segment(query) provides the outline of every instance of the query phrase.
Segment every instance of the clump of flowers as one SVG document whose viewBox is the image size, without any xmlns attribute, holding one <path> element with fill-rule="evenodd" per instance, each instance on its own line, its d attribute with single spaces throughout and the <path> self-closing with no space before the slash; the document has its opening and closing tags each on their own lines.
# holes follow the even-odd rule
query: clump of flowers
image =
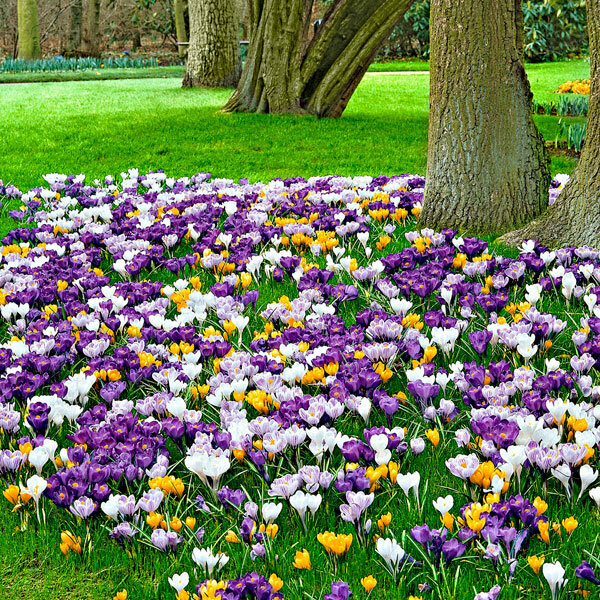
<svg viewBox="0 0 600 600">
<path fill-rule="evenodd" d="M 567 94 L 565 93 L 582 94 L 590 94 L 590 79 L 584 79 L 582 80 L 576 80 L 568 81 L 560 85 L 556 93 Z"/>
</svg>

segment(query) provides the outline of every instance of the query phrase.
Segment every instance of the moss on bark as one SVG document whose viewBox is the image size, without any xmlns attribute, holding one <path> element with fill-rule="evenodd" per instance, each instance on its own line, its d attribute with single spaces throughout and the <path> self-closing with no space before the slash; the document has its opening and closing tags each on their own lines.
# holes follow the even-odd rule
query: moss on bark
<svg viewBox="0 0 600 600">
<path fill-rule="evenodd" d="M 389 35 L 397 21 L 411 4 L 413 0 L 334 0 L 315 33 L 312 21 L 313 0 L 251 0 L 249 4 L 249 50 L 242 77 L 235 93 L 224 107 L 225 111 L 272 113 L 314 114 L 320 117 L 339 117 L 381 45 Z"/>
<path fill-rule="evenodd" d="M 39 29 L 37 0 L 18 0 L 17 8 L 18 20 L 18 57 L 25 59 L 33 59 L 41 57 L 41 50 Z"/>
</svg>

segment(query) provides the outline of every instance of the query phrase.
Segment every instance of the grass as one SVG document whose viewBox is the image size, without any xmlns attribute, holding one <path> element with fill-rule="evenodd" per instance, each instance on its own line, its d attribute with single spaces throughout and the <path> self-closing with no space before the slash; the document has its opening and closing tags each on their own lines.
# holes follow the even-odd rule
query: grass
<svg viewBox="0 0 600 600">
<path fill-rule="evenodd" d="M 110 173 L 118 173 L 134 166 L 143 170 L 161 168 L 176 175 L 191 174 L 199 170 L 209 171 L 220 177 L 248 177 L 252 180 L 301 175 L 338 174 L 391 174 L 401 172 L 425 173 L 428 111 L 428 74 L 380 75 L 373 73 L 366 76 L 351 100 L 342 118 L 334 120 L 290 116 L 226 115 L 218 111 L 230 93 L 226 90 L 182 89 L 177 79 L 118 80 L 107 82 L 57 83 L 1 86 L 0 101 L 3 111 L 0 121 L 0 178 L 25 189 L 42 183 L 41 174 L 48 172 L 86 173 L 91 179 Z M 588 65 L 582 61 L 529 66 L 533 94 L 540 99 L 550 99 L 558 85 L 566 79 L 586 76 Z M 556 135 L 558 118 L 549 116 L 536 116 L 536 121 L 545 137 L 553 140 Z M 553 173 L 572 170 L 574 159 L 555 157 L 552 164 Z"/>
<path fill-rule="evenodd" d="M 186 69 L 183 65 L 171 65 L 158 67 L 136 68 L 117 68 L 95 69 L 76 71 L 36 72 L 6 73 L 0 71 L 0 84 L 15 83 L 57 82 L 78 81 L 94 81 L 126 79 L 171 78 L 182 78 Z M 372 72 L 391 71 L 414 71 L 429 70 L 429 63 L 421 60 L 405 60 L 371 64 L 368 70 Z"/>
<path fill-rule="evenodd" d="M 169 66 L 136 68 L 112 68 L 92 69 L 76 71 L 32 72 L 22 72 L 18 73 L 0 72 L 0 84 L 19 83 L 88 81 L 97 81 L 127 79 L 176 78 L 182 78 L 185 72 L 185 65 L 173 65 Z M 429 70 L 429 63 L 421 60 L 407 60 L 405 61 L 394 61 L 382 63 L 374 63 L 369 67 L 368 72 L 397 71 L 414 71 Z"/>
<path fill-rule="evenodd" d="M 208 171 L 219 177 L 268 180 L 274 177 L 306 176 L 336 173 L 343 175 L 367 174 L 426 173 L 428 107 L 428 75 L 411 73 L 385 74 L 369 73 L 360 84 L 341 119 L 334 120 L 289 116 L 222 114 L 219 110 L 230 94 L 230 90 L 182 89 L 177 77 L 130 80 L 63 82 L 0 86 L 0 178 L 25 190 L 43 183 L 41 175 L 50 172 L 85 173 L 90 180 L 136 167 L 141 170 L 160 169 L 174 175 L 190 175 L 198 171 Z M 542 101 L 555 98 L 554 91 L 565 80 L 589 76 L 589 63 L 582 61 L 527 66 L 534 96 Z M 534 116 L 545 139 L 554 140 L 558 131 L 558 117 Z M 551 173 L 570 172 L 577 161 L 571 157 L 553 156 Z M 157 69 L 114 69 L 116 75 L 125 75 L 129 72 L 174 72 L 180 67 L 161 67 Z M 13 228 L 13 222 L 0 212 L 0 236 Z M 72 75 L 95 74 L 91 71 Z"/>
<path fill-rule="evenodd" d="M 368 71 L 374 72 L 407 71 L 429 71 L 429 62 L 421 59 L 405 59 L 403 60 L 395 60 L 372 63 L 369 67 Z"/>
</svg>

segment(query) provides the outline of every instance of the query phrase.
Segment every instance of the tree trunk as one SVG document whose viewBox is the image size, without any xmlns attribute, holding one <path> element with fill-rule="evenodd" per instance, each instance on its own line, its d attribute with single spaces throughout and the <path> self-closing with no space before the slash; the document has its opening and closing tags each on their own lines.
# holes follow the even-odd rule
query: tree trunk
<svg viewBox="0 0 600 600">
<path fill-rule="evenodd" d="M 183 87 L 235 87 L 239 80 L 241 72 L 241 60 L 238 37 L 239 31 L 239 22 L 235 19 L 238 14 L 234 0 L 189 0 L 188 8 L 190 25 L 190 44 L 188 48 L 188 56 L 185 75 L 183 81 Z"/>
<path fill-rule="evenodd" d="M 427 172 L 422 212 L 419 221 L 421 226 L 437 229 L 450 227 L 475 233 L 501 232 L 527 222 L 540 214 L 547 204 L 550 179 L 548 152 L 532 118 L 532 96 L 523 63 L 523 31 L 521 0 L 499 0 L 492 2 L 477 0 L 433 0 L 431 4 L 430 103 Z"/>
<path fill-rule="evenodd" d="M 588 245 L 600 247 L 600 66 L 600 5 L 597 0 L 587 0 L 587 21 L 591 66 L 591 88 L 585 141 L 579 161 L 570 180 L 555 202 L 544 215 L 523 228 L 505 235 L 498 241 L 508 245 L 517 245 L 525 239 L 537 239 L 540 243 L 553 247 L 572 245 Z"/>
<path fill-rule="evenodd" d="M 67 51 L 67 55 L 73 56 L 79 54 L 81 50 L 82 36 L 82 24 L 83 4 L 82 0 L 74 0 L 71 5 L 69 19 L 69 35 Z"/>
<path fill-rule="evenodd" d="M 84 49 L 87 54 L 91 56 L 100 56 L 100 33 L 99 29 L 100 13 L 100 0 L 89 0 L 87 13 L 87 17 Z"/>
<path fill-rule="evenodd" d="M 174 0 L 174 13 L 177 43 L 184 43 L 188 42 L 188 37 L 186 29 L 185 16 L 185 4 L 184 0 Z M 187 52 L 187 45 L 178 45 L 179 58 L 184 58 Z"/>
<path fill-rule="evenodd" d="M 132 51 L 134 52 L 138 50 L 141 46 L 141 33 L 137 26 L 133 33 L 132 40 Z"/>
<path fill-rule="evenodd" d="M 37 0 L 18 0 L 17 11 L 18 9 L 18 58 L 29 59 L 41 58 L 41 50 L 39 29 Z"/>
<path fill-rule="evenodd" d="M 249 49 L 241 80 L 236 91 L 223 109 L 228 112 L 239 111 L 266 113 L 283 113 L 312 114 L 322 117 L 339 117 L 375 55 L 413 0 L 334 0 L 315 33 L 312 21 L 313 0 L 251 0 L 249 7 Z"/>
</svg>

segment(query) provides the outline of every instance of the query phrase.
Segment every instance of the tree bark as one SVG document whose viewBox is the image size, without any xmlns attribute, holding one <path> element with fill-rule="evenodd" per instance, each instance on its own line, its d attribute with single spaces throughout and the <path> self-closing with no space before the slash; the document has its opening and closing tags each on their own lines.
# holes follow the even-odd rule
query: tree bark
<svg viewBox="0 0 600 600">
<path fill-rule="evenodd" d="M 89 0 L 87 14 L 84 50 L 89 56 L 100 56 L 100 43 L 101 39 L 99 27 L 100 17 L 100 0 Z"/>
<path fill-rule="evenodd" d="M 174 13 L 175 23 L 177 42 L 184 44 L 188 42 L 188 37 L 186 29 L 185 16 L 185 0 L 174 0 Z M 187 45 L 178 45 L 179 58 L 184 58 L 187 52 Z"/>
<path fill-rule="evenodd" d="M 183 81 L 183 87 L 235 87 L 239 80 L 241 72 L 241 60 L 238 37 L 240 24 L 236 18 L 238 14 L 234 0 L 189 0 L 188 8 L 190 25 L 190 44 L 188 48 L 188 56 L 185 75 Z"/>
<path fill-rule="evenodd" d="M 492 2 L 477 0 L 432 0 L 431 5 L 430 104 L 427 172 L 420 226 L 438 229 L 450 227 L 475 233 L 498 233 L 527 222 L 540 214 L 547 204 L 550 179 L 548 152 L 532 118 L 532 93 L 524 70 L 522 9 L 520 0 L 499 0 Z"/>
<path fill-rule="evenodd" d="M 83 4 L 83 0 L 73 0 L 69 13 L 69 34 L 67 51 L 67 55 L 73 56 L 79 54 L 81 50 L 82 38 L 82 26 Z"/>
<path fill-rule="evenodd" d="M 251 0 L 249 6 L 249 49 L 241 80 L 235 92 L 223 109 L 228 112 L 239 111 L 246 112 L 312 114 L 321 117 L 339 117 L 375 55 L 413 0 L 334 0 L 315 33 L 313 33 L 312 12 L 313 0 Z"/>
<path fill-rule="evenodd" d="M 539 218 L 521 229 L 509 233 L 498 240 L 507 245 L 517 245 L 525 239 L 537 239 L 540 243 L 552 247 L 571 245 L 588 245 L 600 247 L 600 17 L 600 5 L 598 0 L 587 0 L 587 22 L 589 41 L 591 68 L 591 89 L 587 121 L 586 136 L 580 159 L 569 181 L 554 204 Z"/>
<path fill-rule="evenodd" d="M 39 29 L 37 0 L 18 0 L 17 10 L 18 12 L 18 58 L 29 59 L 41 58 L 41 49 Z"/>
</svg>

